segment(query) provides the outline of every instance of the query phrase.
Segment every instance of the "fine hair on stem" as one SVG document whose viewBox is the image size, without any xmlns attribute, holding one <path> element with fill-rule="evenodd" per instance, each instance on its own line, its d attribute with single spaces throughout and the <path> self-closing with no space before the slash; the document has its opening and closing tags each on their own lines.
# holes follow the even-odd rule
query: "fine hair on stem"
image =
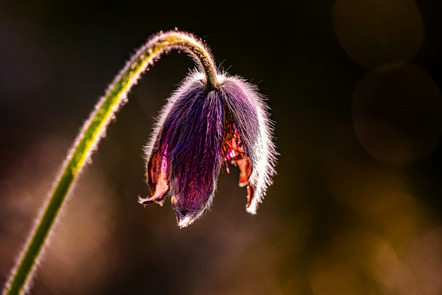
<svg viewBox="0 0 442 295">
<path fill-rule="evenodd" d="M 193 35 L 175 30 L 176 31 L 160 32 L 152 37 L 136 52 L 110 85 L 105 94 L 97 103 L 94 110 L 84 124 L 67 156 L 60 173 L 55 182 L 54 188 L 42 212 L 28 238 L 23 251 L 19 257 L 8 282 L 2 294 L 7 295 L 20 294 L 29 291 L 29 284 L 49 235 L 60 210 L 72 185 L 83 167 L 88 163 L 88 159 L 96 149 L 100 140 L 104 136 L 107 126 L 115 116 L 116 111 L 127 101 L 127 94 L 147 68 L 155 63 L 162 54 L 174 49 L 182 50 L 190 55 L 205 76 L 205 90 L 218 90 L 217 70 L 212 57 L 205 45 Z"/>
</svg>

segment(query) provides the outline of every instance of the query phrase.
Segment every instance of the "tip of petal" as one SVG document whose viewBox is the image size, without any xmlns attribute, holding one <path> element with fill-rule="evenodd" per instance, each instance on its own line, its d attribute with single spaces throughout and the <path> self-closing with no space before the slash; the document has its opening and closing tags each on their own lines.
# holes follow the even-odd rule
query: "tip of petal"
<svg viewBox="0 0 442 295">
<path fill-rule="evenodd" d="M 254 215 L 258 214 L 257 213 L 257 212 L 255 207 L 250 206 L 246 208 L 246 211 L 251 214 Z"/>
<path fill-rule="evenodd" d="M 138 203 L 143 205 L 147 205 L 144 203 L 149 199 L 147 198 L 143 198 L 140 196 L 138 196 Z"/>
<path fill-rule="evenodd" d="M 241 181 L 240 179 L 239 186 L 240 187 L 244 187 L 248 185 L 248 181 Z"/>
<path fill-rule="evenodd" d="M 163 206 L 164 202 L 164 198 L 163 197 L 161 198 L 154 197 L 148 198 L 150 197 L 143 198 L 140 196 L 138 196 L 138 203 L 144 206 L 145 206 L 154 202 L 161 206 Z"/>
<path fill-rule="evenodd" d="M 198 210 L 190 210 L 179 207 L 173 206 L 176 213 L 177 221 L 178 225 L 180 228 L 184 228 L 190 225 L 200 218 L 202 214 L 204 211 L 204 209 Z"/>
<path fill-rule="evenodd" d="M 193 223 L 196 219 L 189 216 L 187 216 L 183 217 L 184 218 L 178 220 L 178 225 L 180 228 L 184 228 L 188 226 Z"/>
</svg>

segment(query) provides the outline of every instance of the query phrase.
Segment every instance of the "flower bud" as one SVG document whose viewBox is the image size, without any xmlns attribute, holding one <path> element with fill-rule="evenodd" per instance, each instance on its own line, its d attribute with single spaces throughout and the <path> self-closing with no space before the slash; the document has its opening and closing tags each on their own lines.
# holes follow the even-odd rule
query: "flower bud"
<svg viewBox="0 0 442 295">
<path fill-rule="evenodd" d="M 210 206 L 213 199 L 219 172 L 223 164 L 229 172 L 228 163 L 234 164 L 240 168 L 239 186 L 247 186 L 247 203 L 246 208 L 249 213 L 256 214 L 257 206 L 262 200 L 275 172 L 274 167 L 276 153 L 272 139 L 272 127 L 268 118 L 267 109 L 262 96 L 256 92 L 256 88 L 240 78 L 218 75 L 219 87 L 213 90 L 205 90 L 203 75 L 199 73 L 193 73 L 184 81 L 182 85 L 170 98 L 160 114 L 149 143 L 145 149 L 147 162 L 146 177 L 153 197 L 138 200 L 143 204 L 156 203 L 163 204 L 165 197 L 170 195 L 173 208 L 176 213 L 179 227 L 186 227 L 199 218 L 206 208 Z"/>
</svg>

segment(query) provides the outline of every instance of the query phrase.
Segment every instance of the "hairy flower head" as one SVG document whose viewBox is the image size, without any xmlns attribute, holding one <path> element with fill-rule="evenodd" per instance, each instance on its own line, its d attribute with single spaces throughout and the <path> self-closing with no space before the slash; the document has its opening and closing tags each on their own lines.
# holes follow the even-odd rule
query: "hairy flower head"
<svg viewBox="0 0 442 295">
<path fill-rule="evenodd" d="M 268 118 L 267 109 L 262 97 L 252 85 L 237 77 L 218 75 L 218 89 L 208 90 L 205 87 L 203 74 L 195 72 L 190 75 L 168 101 L 160 114 L 149 143 L 146 148 L 147 169 L 146 170 L 147 181 L 153 197 L 144 199 L 140 198 L 139 202 L 145 205 L 154 202 L 162 205 L 166 196 L 171 196 L 172 206 L 176 213 L 179 227 L 185 227 L 197 220 L 210 205 L 213 199 L 220 167 L 224 164 L 229 172 L 228 163 L 238 166 L 240 170 L 239 186 L 247 186 L 247 203 L 246 208 L 249 213 L 256 214 L 258 203 L 262 202 L 264 196 L 274 174 L 275 150 L 272 140 L 272 127 Z"/>
</svg>

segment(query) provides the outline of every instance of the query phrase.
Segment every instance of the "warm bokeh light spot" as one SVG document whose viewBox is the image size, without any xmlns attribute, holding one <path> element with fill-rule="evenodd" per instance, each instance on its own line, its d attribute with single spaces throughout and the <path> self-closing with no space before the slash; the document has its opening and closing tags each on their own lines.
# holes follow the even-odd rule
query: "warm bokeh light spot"
<svg viewBox="0 0 442 295">
<path fill-rule="evenodd" d="M 423 26 L 419 10 L 413 0 L 336 0 L 332 12 L 332 16 L 335 32 L 341 45 L 348 54 L 358 63 L 369 68 L 391 66 L 406 61 L 416 53 L 422 43 L 423 33 Z"/>
<path fill-rule="evenodd" d="M 116 195 L 105 186 L 99 174 L 94 173 L 91 178 L 84 178 L 82 187 L 78 187 L 74 197 L 68 204 L 69 213 L 63 214 L 55 229 L 55 233 L 48 247 L 48 253 L 46 261 L 48 267 L 42 268 L 41 273 L 42 279 L 56 294 L 91 294 L 95 287 L 104 284 L 105 272 L 111 270 L 116 262 L 116 255 L 112 235 L 113 229 L 116 225 L 114 221 Z M 64 271 L 53 271 L 59 269 Z"/>
<path fill-rule="evenodd" d="M 355 90 L 352 109 L 354 126 L 358 139 L 367 152 L 377 160 L 393 164 L 403 164 L 414 161 L 432 152 L 439 139 L 442 126 L 442 101 L 439 90 L 431 76 L 424 70 L 415 66 L 406 65 L 387 71 L 374 71 L 368 74 L 359 81 Z"/>
<path fill-rule="evenodd" d="M 438 227 L 427 231 L 423 234 L 418 236 L 411 242 L 405 258 L 405 264 L 416 279 L 417 285 L 417 292 L 411 294 L 418 294 L 435 295 L 442 294 L 442 279 L 441 275 L 442 271 L 442 228 Z"/>
<path fill-rule="evenodd" d="M 414 241 L 427 230 L 432 221 L 431 212 L 411 191 L 409 184 L 395 169 L 382 169 L 386 166 L 372 161 L 352 161 L 336 158 L 330 158 L 326 167 L 326 180 L 327 186 L 335 201 L 338 213 L 333 214 L 329 219 L 328 239 L 321 252 L 317 257 L 310 274 L 310 282 L 315 294 L 358 294 L 357 290 L 365 290 L 369 288 L 377 294 L 420 294 L 424 288 L 416 271 L 424 272 L 440 268 L 440 263 L 428 263 L 419 270 L 416 261 L 411 262 L 409 257 L 416 256 L 422 257 L 423 253 L 415 254 Z M 429 257 L 437 257 L 441 252 L 435 243 L 428 243 L 429 256 L 422 259 L 429 261 Z M 439 281 L 432 277 L 428 279 L 428 284 L 438 289 Z"/>
</svg>

